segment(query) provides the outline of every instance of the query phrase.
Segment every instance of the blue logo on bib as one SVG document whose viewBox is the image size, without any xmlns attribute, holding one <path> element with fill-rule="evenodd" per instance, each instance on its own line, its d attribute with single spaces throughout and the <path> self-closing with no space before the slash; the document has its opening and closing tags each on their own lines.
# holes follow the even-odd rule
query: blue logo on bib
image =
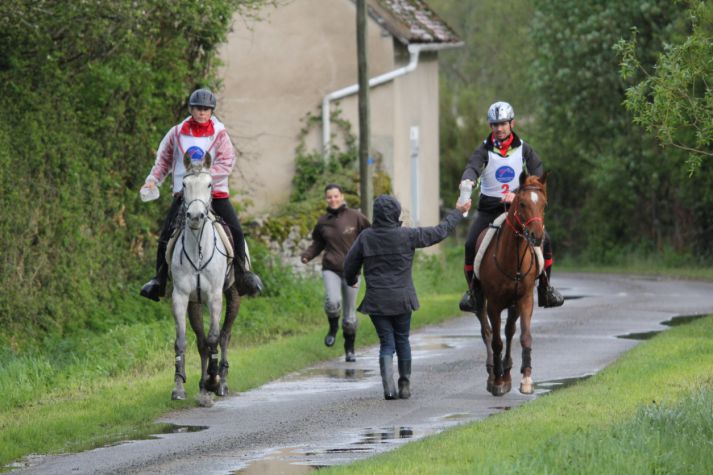
<svg viewBox="0 0 713 475">
<path fill-rule="evenodd" d="M 203 150 L 199 147 L 197 146 L 193 146 L 189 148 L 186 152 L 192 161 L 201 161 L 205 155 Z"/>
<path fill-rule="evenodd" d="M 495 175 L 496 180 L 501 183 L 507 183 L 511 181 L 515 177 L 515 173 L 514 169 L 508 166 L 502 166 L 496 170 Z"/>
</svg>

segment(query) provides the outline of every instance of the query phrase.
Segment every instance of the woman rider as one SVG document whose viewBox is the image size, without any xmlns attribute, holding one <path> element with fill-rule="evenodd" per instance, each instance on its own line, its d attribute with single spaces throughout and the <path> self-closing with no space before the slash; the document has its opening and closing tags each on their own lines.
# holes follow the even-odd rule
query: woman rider
<svg viewBox="0 0 713 475">
<path fill-rule="evenodd" d="M 141 288 L 140 295 L 155 301 L 164 296 L 168 275 L 168 264 L 165 259 L 166 249 L 183 202 L 182 195 L 183 177 L 186 171 L 183 162 L 183 155 L 188 152 L 193 159 L 201 159 L 205 153 L 210 153 L 214 159 L 210 171 L 213 179 L 212 206 L 213 212 L 222 218 L 232 233 L 235 257 L 234 264 L 238 291 L 242 295 L 254 296 L 262 292 L 262 283 L 259 277 L 248 270 L 244 237 L 238 217 L 229 200 L 228 181 L 235 162 L 235 151 L 224 124 L 213 115 L 217 102 L 213 93 L 207 89 L 197 89 L 190 95 L 189 102 L 190 117 L 170 129 L 161 142 L 157 151 L 155 163 L 146 179 L 142 189 L 149 190 L 161 185 L 169 173 L 173 174 L 173 200 L 159 237 L 158 250 L 156 260 L 156 275 Z"/>
</svg>

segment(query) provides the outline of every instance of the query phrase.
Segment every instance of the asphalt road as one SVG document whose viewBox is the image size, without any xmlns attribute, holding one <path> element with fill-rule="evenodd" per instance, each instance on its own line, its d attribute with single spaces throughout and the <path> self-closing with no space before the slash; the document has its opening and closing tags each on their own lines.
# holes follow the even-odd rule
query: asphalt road
<svg viewBox="0 0 713 475">
<path fill-rule="evenodd" d="M 643 277 L 579 274 L 558 274 L 554 283 L 568 299 L 561 309 L 534 309 L 532 362 L 536 393 L 527 397 L 518 393 L 519 374 L 514 373 L 512 393 L 496 398 L 486 392 L 485 350 L 479 334 L 479 325 L 473 316 L 459 316 L 443 324 L 419 330 L 412 335 L 413 357 L 412 398 L 408 400 L 384 401 L 380 382 L 377 347 L 357 348 L 357 363 L 344 363 L 342 356 L 242 394 L 220 400 L 211 408 L 198 408 L 169 414 L 159 421 L 176 424 L 176 433 L 157 435 L 155 439 L 133 441 L 76 454 L 56 456 L 34 456 L 24 460 L 17 473 L 142 473 L 159 474 L 306 473 L 324 465 L 340 464 L 364 458 L 459 424 L 478 420 L 531 400 L 549 390 L 598 372 L 640 341 L 617 336 L 667 329 L 661 322 L 679 316 L 713 313 L 713 284 Z M 520 352 L 517 343 L 513 355 L 515 371 L 519 366 Z M 367 317 L 361 324 L 370 325 Z"/>
</svg>

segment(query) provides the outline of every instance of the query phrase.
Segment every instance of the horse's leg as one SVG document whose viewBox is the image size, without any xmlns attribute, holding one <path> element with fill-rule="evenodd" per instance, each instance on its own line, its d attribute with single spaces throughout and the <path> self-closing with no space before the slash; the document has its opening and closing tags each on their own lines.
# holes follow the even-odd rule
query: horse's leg
<svg viewBox="0 0 713 475">
<path fill-rule="evenodd" d="M 512 344 L 512 340 L 516 330 L 516 325 L 518 314 L 515 307 L 513 306 L 508 307 L 508 314 L 505 327 L 506 342 L 505 349 L 505 354 L 503 360 L 504 373 L 503 377 L 506 393 L 511 390 L 511 376 L 510 372 L 512 367 L 511 348 Z"/>
<path fill-rule="evenodd" d="M 503 345 L 501 334 L 501 316 L 502 308 L 495 306 L 488 302 L 487 308 L 492 330 L 492 338 L 491 345 L 493 353 L 493 365 L 494 379 L 491 394 L 497 396 L 501 396 L 505 394 L 504 388 L 502 355 Z"/>
<path fill-rule="evenodd" d="M 228 381 L 227 381 L 229 365 L 227 355 L 227 350 L 230 342 L 232 329 L 233 324 L 238 314 L 240 302 L 240 298 L 235 285 L 225 292 L 226 302 L 225 316 L 221 330 L 220 339 L 221 357 L 219 377 L 220 381 L 219 386 L 214 393 L 219 396 L 226 396 L 228 393 Z"/>
<path fill-rule="evenodd" d="M 188 308 L 189 320 L 192 328 L 196 336 L 196 341 L 197 347 L 201 360 L 201 376 L 199 382 L 199 390 L 203 392 L 205 388 L 207 369 L 207 360 L 208 358 L 206 340 L 205 334 L 203 326 L 202 307 L 200 303 L 196 302 L 190 302 Z"/>
<path fill-rule="evenodd" d="M 533 309 L 533 302 L 532 293 L 530 293 L 530 298 L 522 299 L 518 305 L 521 316 L 521 334 L 520 339 L 522 350 L 522 364 L 521 368 L 522 378 L 519 391 L 524 394 L 533 394 L 534 388 L 531 373 L 532 372 L 531 361 L 532 338 L 531 331 L 531 321 Z"/>
<path fill-rule="evenodd" d="M 209 358 L 207 373 L 208 373 L 208 379 L 206 385 L 206 390 L 213 392 L 217 391 L 220 382 L 219 369 L 219 360 L 218 345 L 220 337 L 220 324 L 222 304 L 222 288 L 212 294 L 209 299 L 208 305 L 210 313 L 210 325 L 207 337 L 207 347 Z"/>
<path fill-rule="evenodd" d="M 174 292 L 172 295 L 172 306 L 175 322 L 176 331 L 175 348 L 175 378 L 174 376 L 175 385 L 171 396 L 172 400 L 185 400 L 186 394 L 184 385 L 186 381 L 185 366 L 186 326 L 186 313 L 188 302 L 188 297 Z"/>
<path fill-rule="evenodd" d="M 486 360 L 486 368 L 488 375 L 486 389 L 488 392 L 492 392 L 493 384 L 494 380 L 493 363 L 492 340 L 492 332 L 489 321 L 484 312 L 479 312 L 478 317 L 480 322 L 481 332 L 481 336 L 486 348 L 487 357 Z"/>
</svg>

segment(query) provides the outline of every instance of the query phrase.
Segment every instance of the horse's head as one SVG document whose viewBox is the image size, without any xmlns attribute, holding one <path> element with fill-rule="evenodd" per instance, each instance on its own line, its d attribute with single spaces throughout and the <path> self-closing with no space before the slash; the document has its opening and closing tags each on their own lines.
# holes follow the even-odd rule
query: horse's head
<svg viewBox="0 0 713 475">
<path fill-rule="evenodd" d="M 209 171 L 211 164 L 211 156 L 207 152 L 201 160 L 192 160 L 188 152 L 184 156 L 184 163 L 186 170 L 186 174 L 183 179 L 183 195 L 186 223 L 193 229 L 200 229 L 208 215 L 211 204 L 212 182 L 212 177 Z"/>
<path fill-rule="evenodd" d="M 544 235 L 544 212 L 547 202 L 547 189 L 546 184 L 547 172 L 545 172 L 542 177 L 532 176 L 527 176 L 524 172 L 520 176 L 520 185 L 515 198 L 512 203 L 510 210 L 513 225 L 523 236 L 529 243 L 535 246 L 539 246 L 542 242 Z"/>
</svg>

